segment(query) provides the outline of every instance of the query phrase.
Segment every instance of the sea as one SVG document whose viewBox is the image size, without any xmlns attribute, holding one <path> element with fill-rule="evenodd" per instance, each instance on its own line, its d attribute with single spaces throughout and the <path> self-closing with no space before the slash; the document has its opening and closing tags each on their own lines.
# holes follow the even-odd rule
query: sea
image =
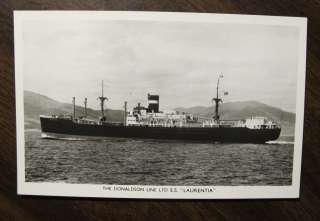
<svg viewBox="0 0 320 221">
<path fill-rule="evenodd" d="M 80 139 L 43 139 L 38 129 L 25 130 L 25 176 L 26 182 L 44 182 L 90 184 L 135 185 L 199 185 L 234 186 L 291 185 L 292 175 L 294 140 L 294 136 L 282 136 L 276 141 L 264 144 L 217 143 L 211 142 L 198 142 L 163 140 L 112 138 L 96 140 L 88 138 Z"/>
</svg>

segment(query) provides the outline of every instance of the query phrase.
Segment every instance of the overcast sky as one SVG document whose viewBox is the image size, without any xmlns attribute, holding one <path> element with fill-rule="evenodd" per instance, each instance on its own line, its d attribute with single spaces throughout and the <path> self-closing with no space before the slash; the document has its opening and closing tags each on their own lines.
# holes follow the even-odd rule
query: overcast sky
<svg viewBox="0 0 320 221">
<path fill-rule="evenodd" d="M 35 21 L 23 22 L 23 59 L 24 89 L 40 93 L 57 100 L 70 103 L 74 95 L 78 104 L 83 104 L 84 97 L 88 97 L 88 106 L 98 109 L 99 105 L 97 98 L 101 92 L 100 84 L 103 79 L 105 83 L 105 95 L 110 99 L 107 103 L 107 108 L 121 109 L 126 99 L 131 107 L 138 102 L 145 104 L 147 93 L 155 93 L 160 95 L 160 109 L 172 109 L 176 107 L 189 107 L 197 105 L 209 106 L 214 95 L 216 82 L 220 72 L 224 75 L 221 84 L 221 91 L 228 91 L 229 95 L 223 98 L 225 102 L 236 101 L 255 100 L 290 111 L 295 113 L 296 82 L 298 57 L 298 31 L 295 27 L 262 25 L 203 23 L 128 21 Z"/>
</svg>

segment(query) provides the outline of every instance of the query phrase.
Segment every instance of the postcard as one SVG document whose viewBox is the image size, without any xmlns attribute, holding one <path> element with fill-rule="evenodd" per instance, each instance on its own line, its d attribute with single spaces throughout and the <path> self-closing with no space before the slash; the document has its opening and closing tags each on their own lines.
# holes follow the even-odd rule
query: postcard
<svg viewBox="0 0 320 221">
<path fill-rule="evenodd" d="M 299 194 L 303 132 L 306 56 L 307 18 L 293 17 L 193 13 L 94 11 L 14 11 L 14 20 L 17 147 L 17 176 L 18 194 L 29 195 L 120 198 L 209 199 L 277 198 L 298 198 Z"/>
</svg>

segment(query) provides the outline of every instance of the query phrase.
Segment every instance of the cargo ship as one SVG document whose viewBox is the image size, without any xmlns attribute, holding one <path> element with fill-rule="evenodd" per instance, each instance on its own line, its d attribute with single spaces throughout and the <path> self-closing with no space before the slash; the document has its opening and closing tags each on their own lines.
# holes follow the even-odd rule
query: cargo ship
<svg viewBox="0 0 320 221">
<path fill-rule="evenodd" d="M 73 115 L 62 115 L 40 116 L 42 135 L 43 138 L 68 138 L 91 137 L 103 138 L 108 137 L 138 138 L 147 139 L 160 139 L 221 142 L 244 143 L 264 143 L 268 141 L 276 140 L 280 136 L 281 128 L 279 124 L 263 116 L 253 116 L 249 118 L 236 120 L 230 120 L 220 119 L 219 107 L 222 99 L 219 95 L 219 83 L 222 76 L 219 76 L 216 87 L 216 94 L 212 101 L 214 104 L 214 115 L 209 119 L 202 118 L 188 113 L 181 113 L 177 111 L 161 111 L 159 108 L 160 95 L 148 94 L 147 99 L 148 104 L 146 107 L 138 103 L 131 112 L 127 110 L 127 102 L 124 101 L 123 122 L 109 122 L 105 115 L 105 109 L 104 105 L 108 98 L 104 96 L 102 81 L 102 92 L 98 99 L 100 100 L 101 114 L 100 119 L 92 120 L 87 117 L 87 99 L 85 99 L 84 105 L 85 111 L 84 116 L 76 117 L 75 109 L 75 97 L 73 97 Z"/>
</svg>

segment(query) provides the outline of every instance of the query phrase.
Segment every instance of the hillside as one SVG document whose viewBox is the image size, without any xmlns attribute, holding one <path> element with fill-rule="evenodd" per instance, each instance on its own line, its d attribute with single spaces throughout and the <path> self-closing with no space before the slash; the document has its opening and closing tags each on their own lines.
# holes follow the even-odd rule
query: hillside
<svg viewBox="0 0 320 221">
<path fill-rule="evenodd" d="M 220 116 L 222 120 L 225 119 L 231 120 L 236 119 L 243 119 L 254 116 L 265 116 L 272 120 L 280 123 L 282 127 L 282 135 L 293 135 L 294 133 L 295 114 L 288 112 L 282 110 L 256 101 L 242 101 L 240 102 L 235 102 L 223 103 L 220 108 Z M 203 106 L 194 106 L 196 107 L 184 108 L 182 107 L 174 109 L 180 112 L 190 113 L 204 118 L 211 118 L 214 114 L 214 106 L 207 107 Z"/>
<path fill-rule="evenodd" d="M 265 116 L 277 122 L 280 122 L 282 127 L 282 135 L 294 135 L 294 130 L 295 114 L 283 111 L 280 109 L 255 101 L 245 101 L 241 102 L 235 102 L 223 103 L 220 109 L 221 119 L 244 119 L 253 116 Z M 71 114 L 73 109 L 72 104 L 62 103 L 40 94 L 29 91 L 24 91 L 25 128 L 40 128 L 39 115 L 66 114 Z M 214 111 L 214 107 L 195 106 L 188 108 L 181 107 L 174 109 L 180 112 L 190 113 L 205 118 L 212 118 Z M 107 109 L 105 112 L 107 119 L 114 122 L 123 122 L 123 110 L 117 110 Z M 88 118 L 97 119 L 100 115 L 100 111 L 87 108 Z M 84 108 L 76 105 L 76 113 L 80 115 L 84 114 Z"/>
<path fill-rule="evenodd" d="M 40 128 L 39 115 L 65 114 L 71 114 L 73 110 L 73 104 L 63 103 L 59 102 L 48 97 L 40 94 L 29 91 L 24 91 L 24 100 L 25 122 L 25 128 Z M 123 122 L 123 110 L 118 110 L 106 109 L 105 112 L 107 119 L 114 122 Z M 97 119 L 101 114 L 100 110 L 94 110 L 88 107 L 87 110 L 88 118 Z M 76 106 L 76 110 L 77 116 L 84 114 L 84 107 Z"/>
</svg>

